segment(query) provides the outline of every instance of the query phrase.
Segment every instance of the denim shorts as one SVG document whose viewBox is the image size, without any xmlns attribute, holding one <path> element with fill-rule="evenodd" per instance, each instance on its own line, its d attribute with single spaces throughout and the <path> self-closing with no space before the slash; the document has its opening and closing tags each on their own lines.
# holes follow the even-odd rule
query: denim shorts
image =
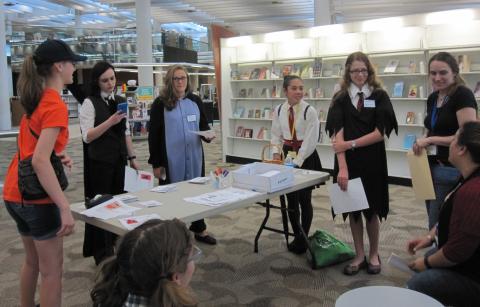
<svg viewBox="0 0 480 307">
<path fill-rule="evenodd" d="M 4 201 L 6 209 L 15 221 L 19 232 L 23 236 L 27 236 L 31 237 L 35 240 L 46 240 L 55 237 L 61 226 L 61 221 L 59 209 L 55 204 L 44 204 L 38 205 L 14 203 L 15 202 Z"/>
</svg>

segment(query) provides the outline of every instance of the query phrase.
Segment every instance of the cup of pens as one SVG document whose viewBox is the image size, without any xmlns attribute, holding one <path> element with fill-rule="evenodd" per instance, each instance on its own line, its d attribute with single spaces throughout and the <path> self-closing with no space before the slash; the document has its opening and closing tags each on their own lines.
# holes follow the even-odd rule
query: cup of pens
<svg viewBox="0 0 480 307">
<path fill-rule="evenodd" d="M 220 167 L 217 167 L 215 170 L 210 172 L 210 175 L 213 187 L 216 189 L 220 189 L 225 188 L 228 186 L 229 172 L 228 170 Z"/>
</svg>

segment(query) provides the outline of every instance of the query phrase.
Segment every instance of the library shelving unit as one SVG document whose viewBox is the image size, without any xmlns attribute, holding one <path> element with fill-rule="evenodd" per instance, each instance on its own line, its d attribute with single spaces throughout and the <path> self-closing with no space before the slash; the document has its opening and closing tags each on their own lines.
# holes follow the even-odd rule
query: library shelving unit
<svg viewBox="0 0 480 307">
<path fill-rule="evenodd" d="M 275 107 L 285 101 L 282 88 L 283 74 L 294 74 L 303 77 L 305 88 L 305 100 L 317 110 L 321 126 L 321 131 L 317 149 L 324 168 L 328 170 L 333 169 L 334 156 L 330 141 L 325 132 L 325 120 L 332 97 L 339 87 L 347 55 L 358 50 L 369 55 L 385 90 L 389 93 L 399 124 L 398 135 L 392 134 L 386 142 L 389 175 L 393 182 L 409 183 L 410 176 L 406 156 L 412 140 L 424 134 L 423 122 L 425 115 L 428 94 L 432 91 L 428 77 L 428 59 L 440 50 L 452 52 L 462 63 L 462 74 L 468 86 L 480 97 L 480 39 L 477 34 L 480 29 L 480 21 L 472 20 L 467 28 L 463 28 L 460 37 L 455 27 L 441 24 L 430 25 L 423 23 L 427 15 L 402 16 L 404 23 L 410 26 L 392 29 L 364 30 L 361 23 L 328 26 L 279 32 L 252 36 L 223 39 L 221 51 L 222 85 L 222 131 L 223 157 L 225 161 L 242 163 L 260 159 L 261 150 L 270 140 L 271 117 Z"/>
</svg>

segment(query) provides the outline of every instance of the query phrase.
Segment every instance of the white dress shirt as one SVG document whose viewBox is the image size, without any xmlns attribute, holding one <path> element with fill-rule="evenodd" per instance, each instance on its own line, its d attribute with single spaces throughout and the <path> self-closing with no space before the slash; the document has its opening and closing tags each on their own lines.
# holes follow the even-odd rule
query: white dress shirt
<svg viewBox="0 0 480 307">
<path fill-rule="evenodd" d="M 319 135 L 319 122 L 316 110 L 311 105 L 308 109 L 306 115 L 306 121 L 304 116 L 305 110 L 309 104 L 302 100 L 297 105 L 293 107 L 294 113 L 295 132 L 296 134 L 297 140 L 302 140 L 303 142 L 298 152 L 297 157 L 292 161 L 297 165 L 301 167 L 305 159 L 309 157 L 316 149 Z M 289 124 L 289 110 L 290 106 L 287 101 L 276 107 L 274 111 L 271 132 L 271 144 L 280 146 L 281 149 L 284 140 L 292 140 Z M 278 150 L 273 149 L 273 153 L 278 153 Z M 278 116 L 278 108 L 281 107 L 280 113 Z"/>
<path fill-rule="evenodd" d="M 369 84 L 364 84 L 362 88 L 360 90 L 355 84 L 351 83 L 348 90 L 351 101 L 354 107 L 357 108 L 357 105 L 359 98 L 358 92 L 363 92 L 364 99 L 365 99 L 371 95 L 372 91 L 372 89 L 367 85 Z"/>
<path fill-rule="evenodd" d="M 96 115 L 94 106 L 92 101 L 88 98 L 86 98 L 80 108 L 79 113 L 80 128 L 81 130 L 82 138 L 85 143 L 89 143 L 87 140 L 88 131 L 93 128 L 94 128 L 95 116 Z M 101 96 L 106 105 L 108 105 L 108 99 L 110 98 L 114 100 L 114 96 L 113 93 L 109 94 L 105 93 L 106 92 L 101 92 Z M 130 136 L 130 129 L 129 124 L 127 119 L 126 121 L 126 128 L 125 132 L 126 136 Z"/>
</svg>

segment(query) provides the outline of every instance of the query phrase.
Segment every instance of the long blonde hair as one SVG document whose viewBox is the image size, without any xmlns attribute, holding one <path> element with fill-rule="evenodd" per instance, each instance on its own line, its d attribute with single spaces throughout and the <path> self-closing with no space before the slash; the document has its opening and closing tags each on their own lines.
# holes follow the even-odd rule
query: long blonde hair
<svg viewBox="0 0 480 307">
<path fill-rule="evenodd" d="M 187 86 L 185 92 L 186 95 L 191 91 L 189 74 L 184 66 L 178 65 L 174 65 L 168 70 L 164 79 L 164 87 L 160 95 L 160 97 L 167 110 L 171 110 L 176 107 L 178 99 L 176 95 L 173 82 L 174 74 L 177 70 L 181 70 L 185 72 L 187 79 Z"/>
<path fill-rule="evenodd" d="M 34 60 L 32 55 L 27 55 L 24 60 L 17 84 L 17 92 L 20 97 L 20 101 L 25 110 L 28 118 L 30 117 L 37 107 L 40 101 L 44 89 L 45 79 L 51 75 L 51 69 L 54 63 L 44 64 L 35 64 Z"/>
</svg>

